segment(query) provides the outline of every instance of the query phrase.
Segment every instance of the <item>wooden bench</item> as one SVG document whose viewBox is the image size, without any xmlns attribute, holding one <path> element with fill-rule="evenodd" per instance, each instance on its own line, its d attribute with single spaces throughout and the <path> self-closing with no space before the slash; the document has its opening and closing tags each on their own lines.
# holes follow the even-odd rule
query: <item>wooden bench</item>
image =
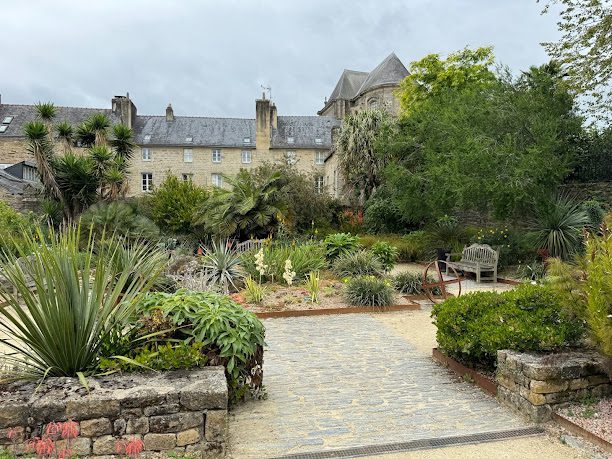
<svg viewBox="0 0 612 459">
<path fill-rule="evenodd" d="M 265 240 L 263 239 L 259 239 L 257 240 L 248 240 L 237 244 L 235 248 L 236 251 L 240 253 L 246 252 L 252 250 L 261 248 Z"/>
<path fill-rule="evenodd" d="M 497 269 L 499 257 L 499 251 L 494 249 L 488 245 L 484 244 L 473 244 L 468 247 L 464 247 L 459 261 L 451 261 L 451 256 L 460 254 L 447 254 L 446 259 L 446 274 L 449 274 L 449 267 L 453 268 L 458 271 L 471 272 L 476 274 L 476 282 L 479 283 L 483 280 L 488 280 L 497 281 Z M 482 272 L 493 274 L 489 277 L 483 277 Z"/>
</svg>

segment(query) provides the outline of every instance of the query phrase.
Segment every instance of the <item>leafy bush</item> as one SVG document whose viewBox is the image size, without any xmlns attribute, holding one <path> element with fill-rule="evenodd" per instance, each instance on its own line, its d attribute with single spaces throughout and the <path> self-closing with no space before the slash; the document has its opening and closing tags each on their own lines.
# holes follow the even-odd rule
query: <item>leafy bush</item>
<svg viewBox="0 0 612 459">
<path fill-rule="evenodd" d="M 263 246 L 264 262 L 268 267 L 264 276 L 262 276 L 262 281 L 273 281 L 275 280 L 280 282 L 285 271 L 285 265 L 287 259 L 291 260 L 292 269 L 295 273 L 294 282 L 303 282 L 311 271 L 319 271 L 325 267 L 325 255 L 323 246 L 317 243 L 297 244 L 279 244 L 273 243 Z M 258 251 L 251 251 L 242 255 L 242 265 L 247 274 L 255 278 L 259 279 L 260 275 L 256 268 L 255 261 L 255 256 Z"/>
<path fill-rule="evenodd" d="M 449 299 L 433 306 L 432 315 L 437 328 L 437 340 L 442 351 L 472 365 L 483 365 L 490 368 L 495 366 L 497 350 L 508 349 L 518 351 L 548 351 L 577 345 L 584 333 L 584 323 L 575 316 L 564 304 L 564 297 L 549 288 L 531 285 L 523 285 L 515 290 L 501 293 L 489 292 L 479 292 Z"/>
<path fill-rule="evenodd" d="M 351 233 L 335 233 L 327 236 L 324 240 L 325 251 L 327 259 L 331 261 L 335 260 L 338 257 L 343 254 L 352 252 L 357 250 L 359 246 L 359 237 L 351 235 Z"/>
<path fill-rule="evenodd" d="M 244 278 L 244 271 L 240 265 L 241 261 L 241 254 L 231 248 L 230 240 L 222 240 L 212 244 L 211 246 L 206 248 L 202 260 L 202 265 L 205 275 L 209 280 L 211 285 L 215 286 L 222 292 L 226 294 L 230 292 L 230 288 L 234 291 L 239 290 L 238 286 Z"/>
<path fill-rule="evenodd" d="M 371 251 L 375 256 L 381 262 L 383 269 L 387 272 L 393 268 L 398 257 L 398 249 L 395 247 L 384 241 L 378 241 L 372 246 Z"/>
<path fill-rule="evenodd" d="M 448 248 L 453 248 L 459 246 L 466 241 L 466 236 L 465 229 L 461 227 L 457 218 L 449 215 L 444 215 L 436 220 L 434 224 L 429 229 L 429 236 L 431 243 L 437 247 Z"/>
<path fill-rule="evenodd" d="M 368 235 L 360 235 L 359 243 L 366 249 L 370 249 L 378 242 L 385 242 L 397 248 L 398 252 L 397 261 L 402 262 L 427 261 L 433 258 L 433 249 L 429 237 L 425 231 L 415 231 L 403 236 L 394 234 Z"/>
<path fill-rule="evenodd" d="M 122 239 L 115 237 L 94 241 L 93 237 L 87 238 L 83 249 L 80 227 L 68 227 L 56 234 L 52 229 L 47 237 L 39 229 L 34 236 L 25 235 L 24 241 L 17 246 L 17 254 L 9 256 L 7 261 L 2 265 L 3 275 L 8 282 L 0 284 L 0 296 L 9 306 L 0 308 L 2 337 L 0 342 L 11 347 L 16 354 L 3 357 L 16 366 L 16 373 L 6 377 L 77 376 L 77 374 L 95 372 L 101 349 L 109 349 L 115 340 L 128 334 L 130 319 L 134 309 L 130 302 L 149 289 L 165 266 L 165 255 L 154 248 L 142 245 L 125 246 Z M 36 286 L 35 291 L 28 288 L 31 282 Z M 18 295 L 13 295 L 13 288 L 17 289 Z"/>
<path fill-rule="evenodd" d="M 518 264 L 535 257 L 536 254 L 529 242 L 527 235 L 518 231 L 510 229 L 506 226 L 498 226 L 500 227 L 483 228 L 479 228 L 470 242 L 489 245 L 493 248 L 499 251 L 498 269 Z"/>
<path fill-rule="evenodd" d="M 0 253 L 6 251 L 14 254 L 17 250 L 16 246 L 22 239 L 22 233 L 31 233 L 33 230 L 33 226 L 29 218 L 13 209 L 13 208 L 3 201 L 0 201 Z"/>
<path fill-rule="evenodd" d="M 258 304 L 262 302 L 264 298 L 266 292 L 266 288 L 249 276 L 245 280 L 245 298 L 247 302 L 252 303 Z"/>
<path fill-rule="evenodd" d="M 405 271 L 394 276 L 392 282 L 395 290 L 402 294 L 411 295 L 417 295 L 425 293 L 422 288 L 423 278 L 422 274 L 417 272 Z M 426 282 L 431 283 L 436 282 L 436 279 L 429 273 Z M 434 287 L 432 291 L 434 295 L 440 295 L 441 291 L 439 287 Z"/>
<path fill-rule="evenodd" d="M 157 371 L 199 367 L 206 365 L 207 357 L 202 353 L 203 343 L 199 342 L 187 343 L 181 342 L 174 344 L 169 343 L 159 344 L 147 345 L 134 354 L 133 358 L 125 359 L 117 359 L 101 358 L 100 365 L 100 369 L 104 371 L 137 371 L 143 369 L 149 369 Z"/>
<path fill-rule="evenodd" d="M 202 353 L 207 357 L 206 365 L 221 365 L 225 367 L 232 400 L 235 401 L 244 397 L 249 391 L 256 395 L 261 390 L 264 336 L 265 332 L 262 322 L 252 312 L 248 311 L 228 297 L 212 292 L 192 292 L 185 290 L 179 290 L 175 294 L 157 293 L 149 293 L 137 303 L 136 307 L 145 317 L 150 316 L 160 309 L 165 317 L 175 328 L 169 339 L 179 339 L 187 343 L 203 343 Z M 163 322 L 157 327 L 146 331 L 156 332 L 167 328 L 167 324 Z"/>
<path fill-rule="evenodd" d="M 341 278 L 354 276 L 369 275 L 381 275 L 383 272 L 383 266 L 379 259 L 371 252 L 363 250 L 355 252 L 342 254 L 333 262 L 332 269 L 333 273 Z"/>
<path fill-rule="evenodd" d="M 143 239 L 152 242 L 158 241 L 160 235 L 158 227 L 151 220 L 144 216 L 137 213 L 134 207 L 125 202 L 100 202 L 88 208 L 80 217 L 81 224 L 85 227 L 91 226 L 96 235 L 101 235 L 104 231 L 108 233 L 115 233 L 131 240 Z"/>
<path fill-rule="evenodd" d="M 365 231 L 376 234 L 381 233 L 386 233 L 401 232 L 405 226 L 397 217 L 400 213 L 398 207 L 391 201 L 387 199 L 375 197 L 367 201 L 363 218 L 363 224 Z"/>
<path fill-rule="evenodd" d="M 376 276 L 361 276 L 350 279 L 346 285 L 344 295 L 349 304 L 357 306 L 365 306 L 382 308 L 393 304 L 395 293 L 389 281 Z"/>
<path fill-rule="evenodd" d="M 189 234 L 192 230 L 192 222 L 195 214 L 205 201 L 207 197 L 207 193 L 205 189 L 199 187 L 189 180 L 186 181 L 180 180 L 174 175 L 168 175 L 164 182 L 151 193 L 143 199 L 143 203 L 148 210 L 149 215 L 156 224 L 164 230 L 173 233 Z"/>
<path fill-rule="evenodd" d="M 598 230 L 604 219 L 606 213 L 600 202 L 593 200 L 589 200 L 582 202 L 581 207 L 583 211 L 587 214 L 590 223 L 591 229 Z"/>
</svg>

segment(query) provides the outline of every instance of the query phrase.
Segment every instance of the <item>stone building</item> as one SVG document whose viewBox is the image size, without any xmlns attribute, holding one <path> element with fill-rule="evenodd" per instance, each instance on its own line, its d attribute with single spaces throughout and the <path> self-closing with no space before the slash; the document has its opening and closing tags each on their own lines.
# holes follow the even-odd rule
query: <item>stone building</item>
<svg viewBox="0 0 612 459">
<path fill-rule="evenodd" d="M 76 126 L 97 113 L 104 113 L 112 124 L 122 123 L 132 128 L 137 146 L 129 171 L 130 195 L 137 195 L 148 192 L 161 183 L 169 173 L 202 186 L 224 186 L 223 176 L 233 176 L 241 169 L 251 169 L 268 162 L 281 162 L 294 165 L 298 170 L 312 174 L 314 187 L 321 192 L 325 190 L 338 197 L 340 192 L 340 184 L 335 159 L 332 154 L 332 136 L 345 115 L 369 107 L 379 107 L 397 113 L 397 102 L 392 92 L 407 74 L 406 67 L 393 53 L 370 73 L 362 72 L 344 71 L 331 96 L 317 116 L 280 116 L 275 104 L 263 95 L 255 101 L 255 118 L 224 118 L 175 115 L 173 107 L 169 104 L 163 116 L 140 115 L 129 95 L 112 97 L 110 109 L 101 109 L 70 107 L 57 107 L 56 121 L 66 121 Z M 25 124 L 37 118 L 36 106 L 3 104 L 0 99 L 0 168 L 33 159 L 28 151 L 24 131 Z"/>
</svg>

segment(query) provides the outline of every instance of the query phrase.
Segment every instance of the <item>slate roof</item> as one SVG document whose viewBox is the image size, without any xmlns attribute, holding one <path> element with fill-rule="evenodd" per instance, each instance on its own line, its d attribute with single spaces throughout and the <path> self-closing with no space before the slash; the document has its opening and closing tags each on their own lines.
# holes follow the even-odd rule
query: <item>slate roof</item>
<svg viewBox="0 0 612 459">
<path fill-rule="evenodd" d="M 397 84 L 408 75 L 408 70 L 394 53 L 390 53 L 375 69 L 370 72 L 362 72 L 351 70 L 344 70 L 339 80 L 329 98 L 326 107 L 335 100 L 353 100 L 369 90 L 382 86 L 392 84 Z"/>
<path fill-rule="evenodd" d="M 332 145 L 331 133 L 333 128 L 340 126 L 341 121 L 333 117 L 325 116 L 278 116 L 277 129 L 273 129 L 271 144 L 272 148 L 312 148 L 329 149 Z M 293 137 L 294 141 L 292 144 L 287 141 L 288 137 Z M 316 139 L 321 139 L 320 143 L 316 143 Z"/>
<path fill-rule="evenodd" d="M 19 178 L 18 178 L 7 172 L 1 169 L 0 170 L 0 187 L 6 190 L 11 194 L 23 194 L 25 186 L 29 183 L 24 180 Z"/>
<path fill-rule="evenodd" d="M 0 138 L 15 137 L 24 137 L 24 125 L 31 121 L 38 119 L 37 114 L 38 113 L 35 105 L 22 105 L 0 104 L 0 126 L 5 117 L 12 116 L 13 118 L 6 131 L 0 134 Z M 62 107 L 56 106 L 56 122 L 66 121 L 75 126 L 90 118 L 93 114 L 103 113 L 108 117 L 111 124 L 116 124 L 120 123 L 120 118 L 109 109 L 84 108 L 76 107 Z"/>
</svg>

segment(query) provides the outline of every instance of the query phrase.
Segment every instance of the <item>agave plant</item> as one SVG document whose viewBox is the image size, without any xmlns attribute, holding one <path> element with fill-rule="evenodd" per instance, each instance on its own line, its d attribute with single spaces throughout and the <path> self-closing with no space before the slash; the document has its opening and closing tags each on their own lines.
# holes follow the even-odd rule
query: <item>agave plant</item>
<svg viewBox="0 0 612 459">
<path fill-rule="evenodd" d="M 532 235 L 537 249 L 544 249 L 551 256 L 567 260 L 574 254 L 580 250 L 583 241 L 582 230 L 590 224 L 590 219 L 579 203 L 563 195 L 559 195 L 541 206 L 535 219 L 532 224 L 533 231 Z"/>
<path fill-rule="evenodd" d="M 149 246 L 136 244 L 127 246 L 123 239 L 114 237 L 95 239 L 91 231 L 84 239 L 79 226 L 69 226 L 56 233 L 52 229 L 47 236 L 39 229 L 34 236 L 25 235 L 24 242 L 18 243 L 18 254 L 5 253 L 6 261 L 2 266 L 2 275 L 6 280 L 0 286 L 0 298 L 7 303 L 0 311 L 1 343 L 14 351 L 4 357 L 11 373 L 4 373 L 4 378 L 38 378 L 46 376 L 77 376 L 81 378 L 95 372 L 101 350 L 107 341 L 126 329 L 133 312 L 133 305 L 140 295 L 147 291 L 165 267 L 165 254 Z"/>
<path fill-rule="evenodd" d="M 212 284 L 216 286 L 224 293 L 229 293 L 231 287 L 234 291 L 239 290 L 237 286 L 245 277 L 243 269 L 240 265 L 241 259 L 240 253 L 233 249 L 231 241 L 227 239 L 212 243 L 211 247 L 207 248 L 203 256 L 202 263 L 204 271 Z"/>
</svg>

